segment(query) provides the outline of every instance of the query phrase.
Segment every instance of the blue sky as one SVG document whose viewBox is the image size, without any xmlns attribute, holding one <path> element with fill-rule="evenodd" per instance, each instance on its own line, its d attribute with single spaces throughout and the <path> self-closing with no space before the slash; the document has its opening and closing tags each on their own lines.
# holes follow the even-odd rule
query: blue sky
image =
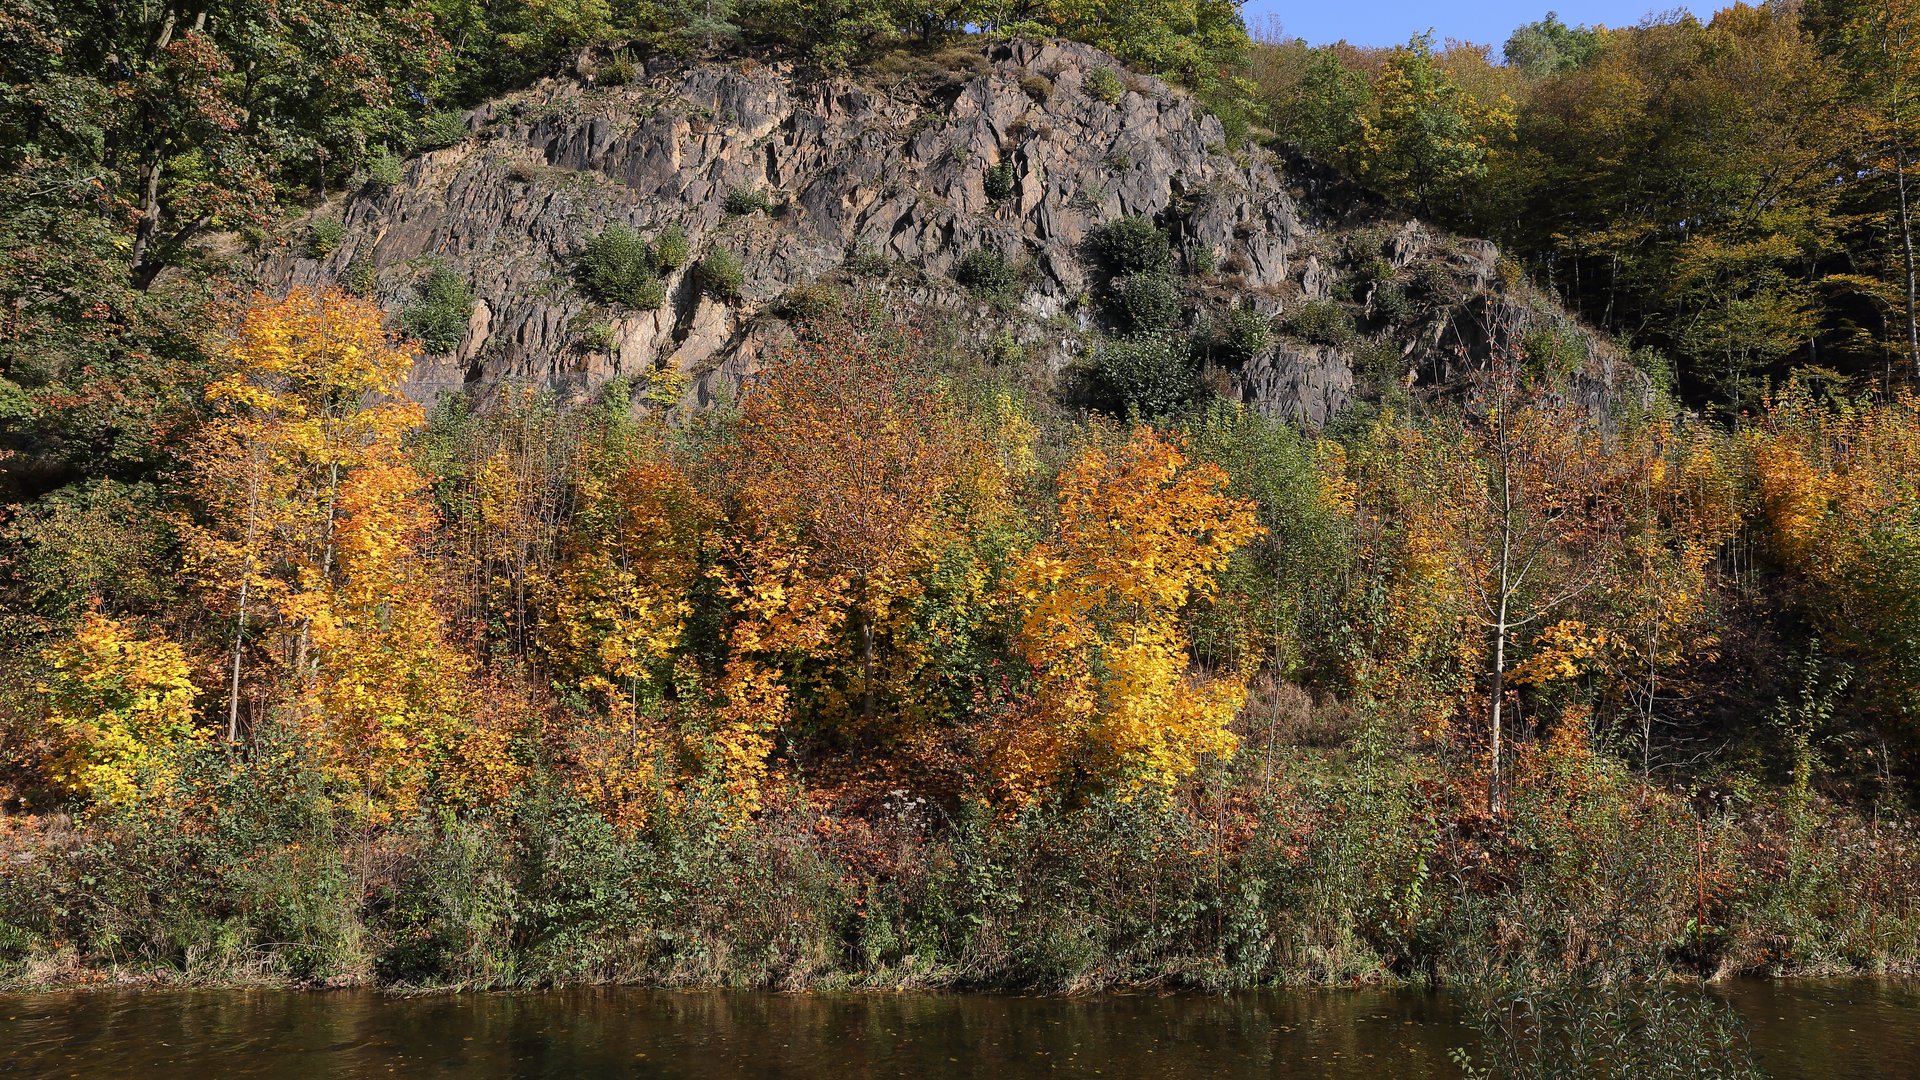
<svg viewBox="0 0 1920 1080">
<path fill-rule="evenodd" d="M 1271 16 L 1277 16 L 1289 37 L 1303 37 L 1313 44 L 1326 44 L 1344 39 L 1355 44 L 1384 46 L 1404 43 L 1411 35 L 1431 28 L 1440 42 L 1452 37 L 1496 46 L 1496 55 L 1512 29 L 1554 10 L 1569 24 L 1633 25 L 1650 13 L 1683 7 L 1706 13 L 1721 5 L 1633 0 L 1425 0 L 1248 0 L 1243 12 L 1250 29 L 1259 30 Z"/>
</svg>

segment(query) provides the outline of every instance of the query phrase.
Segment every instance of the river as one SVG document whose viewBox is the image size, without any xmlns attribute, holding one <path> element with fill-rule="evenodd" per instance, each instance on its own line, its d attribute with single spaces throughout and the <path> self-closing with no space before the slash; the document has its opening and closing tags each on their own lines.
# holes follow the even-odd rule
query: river
<svg viewBox="0 0 1920 1080">
<path fill-rule="evenodd" d="M 0 1076 L 214 1080 L 218 1078 L 505 1077 L 593 1080 L 600 1078 L 967 1078 L 1083 1077 L 1122 1078 L 1456 1078 L 1447 1051 L 1473 1041 L 1447 996 L 1413 991 L 1271 991 L 1226 995 L 1133 995 L 1067 999 L 992 995 L 738 993 L 589 989 L 564 991 L 395 997 L 364 991 L 146 991 L 0 995 Z M 1774 1078 L 1920 1078 L 1920 984 L 1861 980 L 1734 983 L 1717 991 L 1742 1014 L 1760 1062 Z"/>
</svg>

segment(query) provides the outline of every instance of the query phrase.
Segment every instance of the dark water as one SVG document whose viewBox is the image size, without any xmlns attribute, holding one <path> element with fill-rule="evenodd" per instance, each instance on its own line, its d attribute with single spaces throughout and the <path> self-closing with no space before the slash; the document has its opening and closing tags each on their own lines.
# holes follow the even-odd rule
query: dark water
<svg viewBox="0 0 1920 1080">
<path fill-rule="evenodd" d="M 1291 991 L 1214 997 L 1144 996 L 1058 999 L 979 995 L 803 995 L 589 990 L 396 998 L 364 992 L 173 992 L 0 995 L 0 1077 L 173 1078 L 528 1077 L 585 1080 L 607 1077 L 682 1078 L 770 1077 L 831 1080 L 895 1077 L 1305 1078 L 1454 1077 L 1447 1050 L 1472 1041 L 1445 996 L 1400 991 Z M 1920 1078 L 1920 984 L 1850 981 L 1740 984 L 1722 991 L 1746 1019 L 1761 1060 L 1774 1077 Z"/>
</svg>

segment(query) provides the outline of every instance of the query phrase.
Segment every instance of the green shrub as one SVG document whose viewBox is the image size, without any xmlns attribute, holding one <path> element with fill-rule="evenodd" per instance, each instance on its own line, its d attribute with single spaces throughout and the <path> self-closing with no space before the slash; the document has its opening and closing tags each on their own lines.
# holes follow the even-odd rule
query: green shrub
<svg viewBox="0 0 1920 1080">
<path fill-rule="evenodd" d="M 1019 285 L 1020 274 L 1017 264 L 1002 252 L 991 248 L 979 248 L 970 252 L 959 261 L 954 270 L 954 279 L 977 296 L 1000 301 L 1010 299 Z"/>
<path fill-rule="evenodd" d="M 1414 268 L 1411 281 L 1408 286 L 1409 294 L 1416 303 L 1430 310 L 1434 310 L 1459 304 L 1467 298 L 1468 289 L 1456 273 L 1443 262 L 1433 261 L 1419 264 Z"/>
<path fill-rule="evenodd" d="M 579 334 L 579 343 L 584 349 L 594 352 L 610 352 L 616 344 L 612 325 L 605 321 L 596 321 L 587 325 Z"/>
<path fill-rule="evenodd" d="M 1372 307 L 1375 317 L 1397 325 L 1411 321 L 1416 313 L 1416 308 L 1405 288 L 1389 280 L 1376 282 L 1373 288 Z"/>
<path fill-rule="evenodd" d="M 984 174 L 983 185 L 987 197 L 994 202 L 1004 201 L 1014 194 L 1016 179 L 1014 167 L 1010 161 L 1003 161 L 988 168 Z"/>
<path fill-rule="evenodd" d="M 686 231 L 678 225 L 670 225 L 659 232 L 654 244 L 655 263 L 662 273 L 670 273 L 686 266 L 691 256 L 691 245 Z"/>
<path fill-rule="evenodd" d="M 1110 307 L 1117 319 L 1125 329 L 1135 332 L 1154 332 L 1171 330 L 1180 323 L 1186 299 L 1178 280 L 1164 272 L 1144 272 L 1131 275 L 1116 283 Z"/>
<path fill-rule="evenodd" d="M 400 321 L 404 332 L 416 339 L 431 353 L 448 353 L 457 348 L 465 337 L 473 305 L 473 296 L 464 276 L 450 267 L 434 268 L 420 287 L 415 299 L 402 310 Z"/>
<path fill-rule="evenodd" d="M 416 822 L 404 848 L 408 856 L 395 881 L 378 899 L 385 946 L 376 959 L 376 971 L 384 981 L 406 985 L 429 985 L 448 982 L 487 985 L 510 981 L 514 973 L 513 939 L 517 905 L 509 836 L 491 822 L 448 819 L 440 829 Z"/>
<path fill-rule="evenodd" d="M 1158 418 L 1173 413 L 1198 398 L 1200 385 L 1187 340 L 1182 335 L 1163 333 L 1136 333 L 1102 342 L 1092 368 L 1098 406 L 1113 415 Z"/>
<path fill-rule="evenodd" d="M 307 249 L 309 257 L 318 260 L 327 258 L 338 248 L 345 236 L 345 224 L 338 218 L 329 216 L 315 217 L 309 222 Z"/>
<path fill-rule="evenodd" d="M 1001 330 L 988 344 L 988 356 L 993 362 L 1003 364 L 1014 364 L 1026 359 L 1027 351 L 1011 331 Z"/>
<path fill-rule="evenodd" d="M 1520 344 L 1520 352 L 1529 370 L 1549 379 L 1564 379 L 1587 364 L 1591 355 L 1587 337 L 1571 324 L 1541 326 L 1524 335 Z"/>
<path fill-rule="evenodd" d="M 1358 342 L 1352 347 L 1349 358 L 1356 382 L 1376 394 L 1388 397 L 1401 393 L 1405 386 L 1404 380 L 1408 373 L 1406 360 L 1399 347 L 1388 340 Z"/>
<path fill-rule="evenodd" d="M 1091 232 L 1086 243 L 1087 251 L 1098 270 L 1108 279 L 1119 278 L 1141 273 L 1171 273 L 1172 251 L 1166 236 L 1150 219 L 1143 216 L 1130 216 L 1103 224 Z"/>
<path fill-rule="evenodd" d="M 595 70 L 594 75 L 598 85 L 609 87 L 618 87 L 632 83 L 640 73 L 640 66 L 633 53 L 627 49 L 621 49 L 616 51 Z"/>
<path fill-rule="evenodd" d="M 1116 104 L 1125 93 L 1125 86 L 1116 73 L 1109 67 L 1102 66 L 1094 69 L 1086 76 L 1085 85 L 1090 96 L 1108 105 Z"/>
<path fill-rule="evenodd" d="M 350 294 L 364 298 L 371 298 L 378 289 L 378 272 L 371 258 L 364 253 L 357 253 L 350 261 L 340 277 L 340 285 Z"/>
<path fill-rule="evenodd" d="M 1244 364 L 1268 348 L 1271 338 L 1271 319 L 1248 306 L 1236 305 L 1228 310 L 1222 320 L 1216 345 L 1221 358 L 1231 363 Z"/>
<path fill-rule="evenodd" d="M 744 283 L 744 270 L 738 256 L 726 248 L 716 247 L 701 258 L 696 268 L 697 281 L 703 292 L 718 300 L 729 302 L 739 300 Z"/>
<path fill-rule="evenodd" d="M 1340 302 L 1329 301 L 1306 301 L 1287 316 L 1285 325 L 1289 333 L 1311 344 L 1336 347 L 1346 347 L 1354 341 L 1356 330 L 1352 314 Z"/>
<path fill-rule="evenodd" d="M 208 783 L 222 811 L 217 817 L 209 848 L 219 872 L 219 899 L 246 929 L 245 937 L 279 975 L 316 982 L 363 974 L 368 963 L 358 907 L 360 898 L 346 862 L 339 857 L 337 825 L 324 778 L 305 732 L 271 721 L 254 733 L 254 757 L 236 760 L 215 746 L 204 749 L 190 768 L 187 787 Z"/>
<path fill-rule="evenodd" d="M 464 113 L 456 108 L 428 113 L 422 118 L 420 132 L 416 141 L 417 148 L 423 151 L 432 151 L 456 145 L 470 136 Z"/>
<path fill-rule="evenodd" d="M 604 817 L 568 794 L 538 789 L 522 794 L 516 806 L 513 868 L 515 935 L 524 980 L 557 983 L 586 979 L 621 962 L 630 936 L 624 932 L 643 916 L 634 881 L 646 848 L 624 841 Z"/>
<path fill-rule="evenodd" d="M 405 166 L 403 160 L 386 147 L 381 147 L 374 151 L 367 161 L 366 172 L 368 184 L 379 190 L 389 190 L 401 184 L 405 177 Z"/>
<path fill-rule="evenodd" d="M 642 236 L 632 228 L 616 224 L 608 227 L 588 242 L 576 261 L 576 273 L 583 286 L 602 302 L 639 310 L 649 310 L 659 307 L 664 300 L 664 289 L 657 272 L 655 254 Z"/>
<path fill-rule="evenodd" d="M 773 203 L 770 195 L 761 189 L 734 188 L 727 193 L 723 205 L 725 212 L 731 215 L 744 216 L 757 212 L 771 215 L 773 208 Z"/>
<path fill-rule="evenodd" d="M 895 262 L 869 244 L 860 244 L 847 257 L 844 264 L 847 272 L 858 277 L 871 278 L 884 278 L 890 275 Z"/>
<path fill-rule="evenodd" d="M 1394 268 L 1390 261 L 1379 255 L 1375 254 L 1360 259 L 1354 269 L 1352 276 L 1358 287 L 1363 289 L 1376 283 L 1389 280 L 1394 276 Z"/>
<path fill-rule="evenodd" d="M 788 289 L 776 300 L 772 311 L 783 319 L 802 322 L 838 313 L 843 308 L 843 299 L 840 290 L 829 283 L 811 282 Z"/>
</svg>

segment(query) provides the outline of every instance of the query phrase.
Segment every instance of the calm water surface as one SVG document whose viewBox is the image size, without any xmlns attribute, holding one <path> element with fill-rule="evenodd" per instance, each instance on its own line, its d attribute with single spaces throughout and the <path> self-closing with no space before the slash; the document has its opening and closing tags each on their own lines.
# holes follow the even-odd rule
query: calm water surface
<svg viewBox="0 0 1920 1080">
<path fill-rule="evenodd" d="M 0 996 L 0 1077 L 175 1078 L 527 1077 L 590 1080 L 606 1077 L 681 1078 L 777 1077 L 798 1080 L 979 1077 L 1234 1078 L 1453 1078 L 1448 1049 L 1472 1041 L 1445 996 L 1407 991 L 1290 991 L 1226 996 L 1123 996 L 1073 1000 L 983 995 L 781 995 L 603 990 L 394 998 L 366 992 L 118 992 Z M 1723 991 L 1745 1018 L 1762 1061 L 1774 1077 L 1920 1078 L 1920 984 L 1848 980 L 1738 984 Z"/>
</svg>

